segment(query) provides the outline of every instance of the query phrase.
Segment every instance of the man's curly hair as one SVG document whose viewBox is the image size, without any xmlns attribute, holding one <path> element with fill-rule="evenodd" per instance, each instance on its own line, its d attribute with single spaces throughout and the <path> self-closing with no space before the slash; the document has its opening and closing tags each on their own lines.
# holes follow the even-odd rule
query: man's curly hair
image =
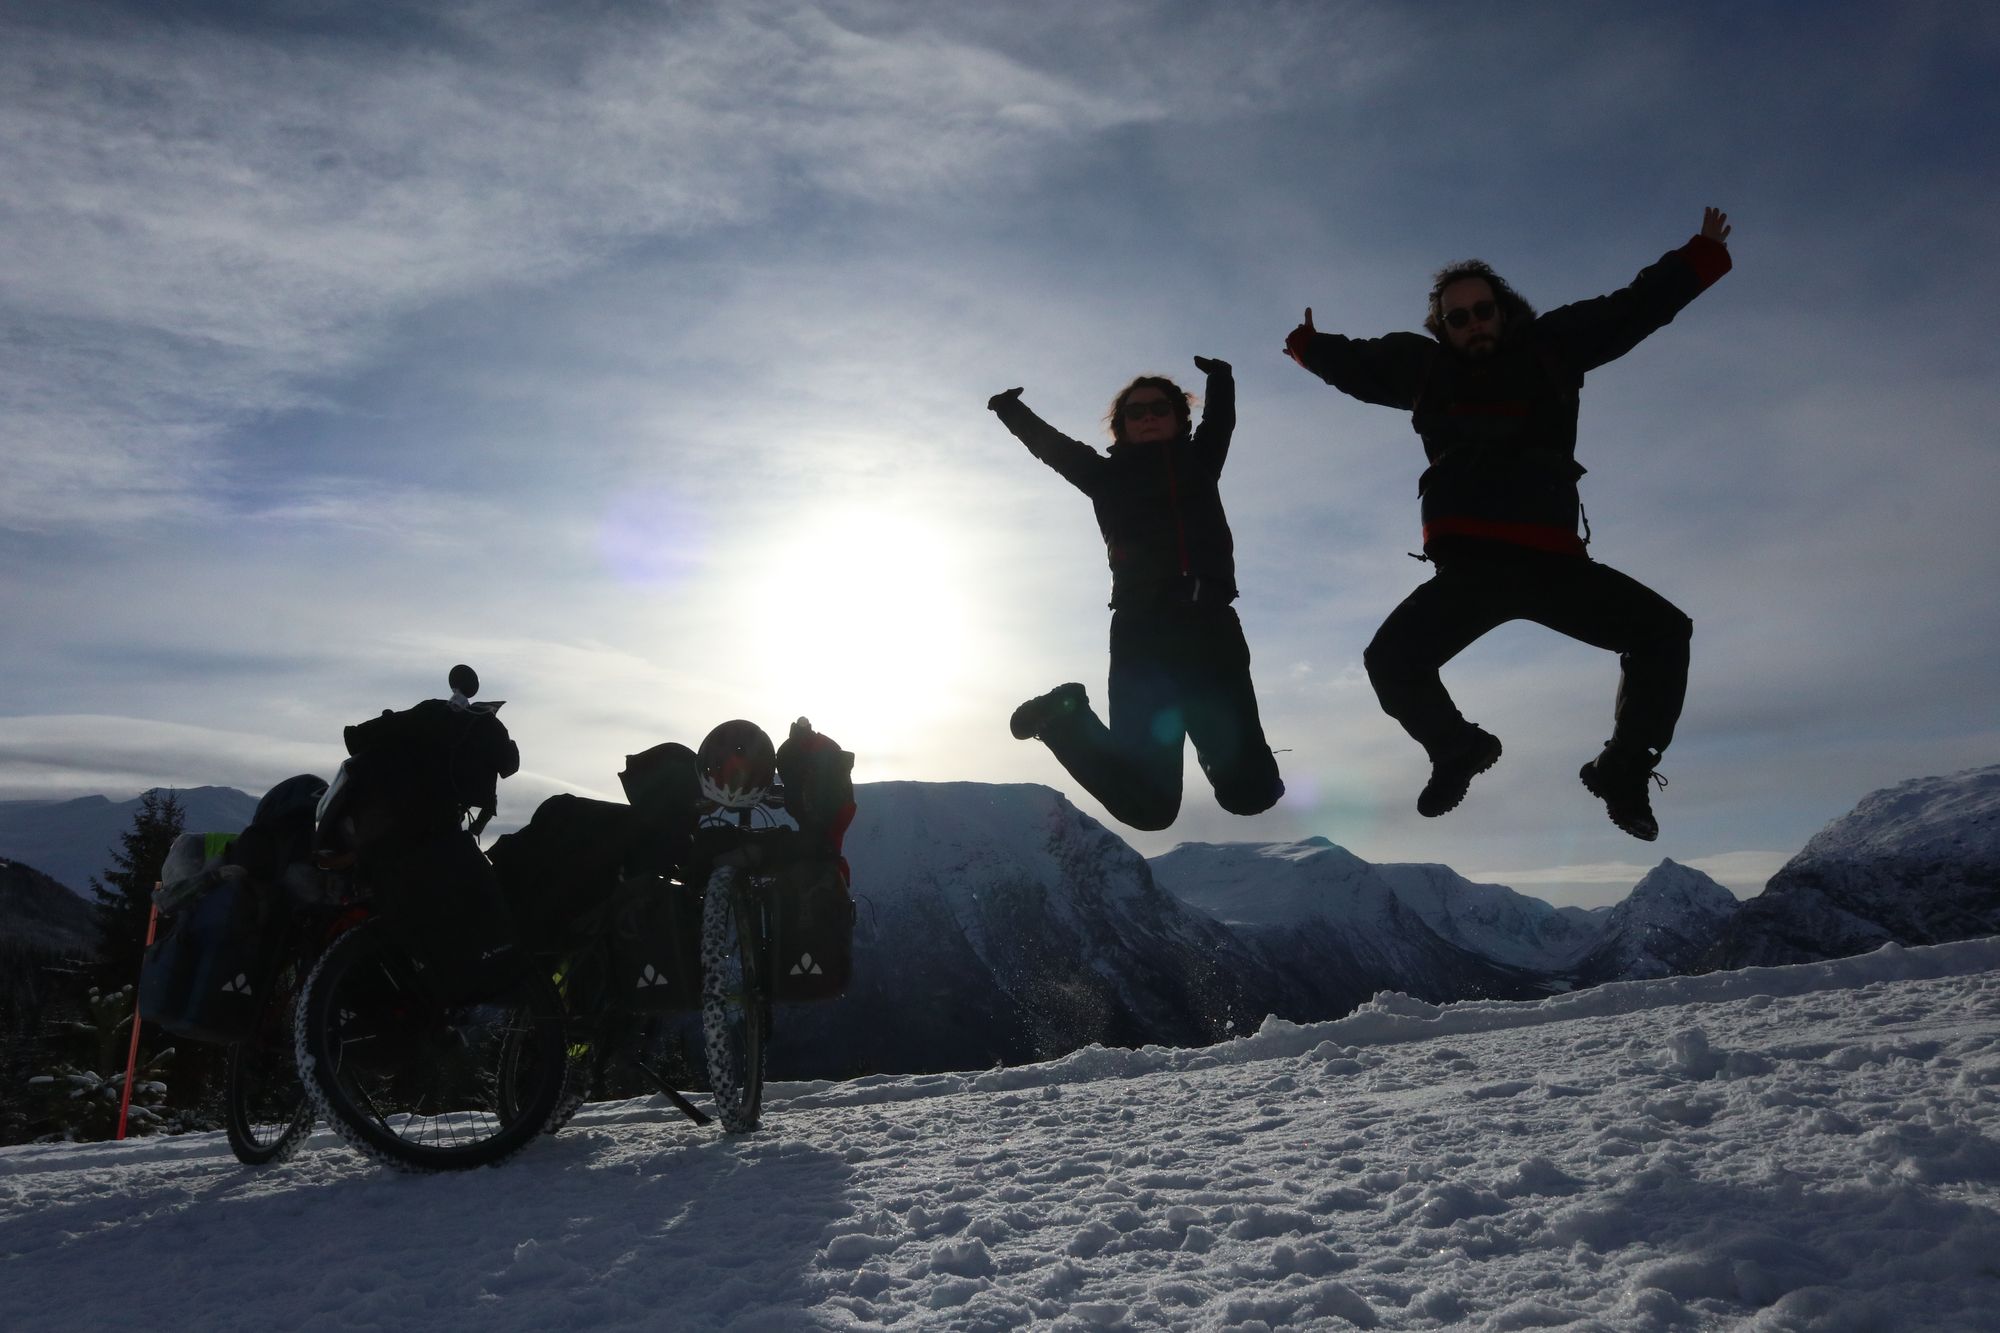
<svg viewBox="0 0 2000 1333">
<path fill-rule="evenodd" d="M 1534 318 L 1536 313 L 1532 306 L 1484 261 L 1469 258 L 1449 265 L 1436 272 L 1430 292 L 1424 328 L 1442 342 L 1445 336 L 1441 297 L 1442 291 L 1455 282 L 1467 279 L 1479 279 L 1489 283 L 1500 310 L 1508 323 Z"/>
</svg>

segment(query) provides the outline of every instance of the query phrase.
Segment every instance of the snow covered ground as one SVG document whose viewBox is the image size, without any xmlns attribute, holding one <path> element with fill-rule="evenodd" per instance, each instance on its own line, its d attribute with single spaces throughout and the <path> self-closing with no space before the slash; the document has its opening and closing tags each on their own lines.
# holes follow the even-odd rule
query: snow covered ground
<svg viewBox="0 0 2000 1333">
<path fill-rule="evenodd" d="M 1255 1036 L 1203 1050 L 1084 1051 L 1050 1064 L 967 1074 L 774 1087 L 764 1132 L 729 1140 L 647 1100 L 587 1107 L 572 1126 L 503 1168 L 447 1177 L 401 1177 L 367 1165 L 322 1129 L 293 1164 L 255 1172 L 236 1165 L 220 1135 L 0 1150 L 0 1329 L 415 1329 L 1176 1328 L 1992 1330 L 2000 1315 L 2000 938 L 1810 965 L 1612 985 L 1538 1002 L 1432 1006 L 1390 996 L 1342 1020 L 1302 1027 L 1271 1020 Z"/>
</svg>

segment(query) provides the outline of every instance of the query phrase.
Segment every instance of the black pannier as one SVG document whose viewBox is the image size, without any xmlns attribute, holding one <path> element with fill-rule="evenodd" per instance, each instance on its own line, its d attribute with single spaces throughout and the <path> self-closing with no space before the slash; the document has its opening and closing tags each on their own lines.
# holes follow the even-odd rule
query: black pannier
<svg viewBox="0 0 2000 1333">
<path fill-rule="evenodd" d="M 855 907 L 849 892 L 845 862 L 837 857 L 815 857 L 788 862 L 776 869 L 770 898 L 771 988 L 773 1000 L 789 1003 L 832 999 L 844 991 L 852 977 Z"/>
<path fill-rule="evenodd" d="M 634 817 L 631 807 L 564 794 L 545 799 L 523 827 L 496 840 L 489 854 L 511 913 L 525 940 L 538 952 L 560 952 L 577 940 L 583 921 L 607 903 L 620 877 L 625 845 L 632 835 Z"/>
<path fill-rule="evenodd" d="M 618 1009 L 646 1012 L 693 1010 L 700 1005 L 702 976 L 700 941 L 704 895 L 700 889 L 655 876 L 643 876 L 620 883 L 605 911 L 606 998 Z"/>
<path fill-rule="evenodd" d="M 563 952 L 602 928 L 602 914 L 623 878 L 667 875 L 685 852 L 687 833 L 632 806 L 563 794 L 546 799 L 521 829 L 497 839 L 490 853 L 507 902 L 524 939 L 538 952 Z"/>
</svg>

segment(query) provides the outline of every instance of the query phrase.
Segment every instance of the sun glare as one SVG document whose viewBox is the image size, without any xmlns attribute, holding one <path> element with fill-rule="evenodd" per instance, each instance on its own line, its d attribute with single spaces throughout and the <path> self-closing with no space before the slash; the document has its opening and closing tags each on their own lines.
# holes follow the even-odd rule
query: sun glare
<svg viewBox="0 0 2000 1333">
<path fill-rule="evenodd" d="M 752 605 L 762 609 L 751 636 L 760 696 L 790 717 L 804 714 L 848 748 L 907 753 L 963 696 L 963 676 L 969 665 L 969 561 L 963 546 L 947 529 L 927 519 L 860 507 L 838 510 L 789 533 L 772 547 Z"/>
</svg>

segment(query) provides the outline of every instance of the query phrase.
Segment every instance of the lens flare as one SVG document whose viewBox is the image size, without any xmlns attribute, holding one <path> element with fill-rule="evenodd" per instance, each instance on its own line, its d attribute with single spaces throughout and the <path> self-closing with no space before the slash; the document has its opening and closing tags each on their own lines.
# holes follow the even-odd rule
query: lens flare
<svg viewBox="0 0 2000 1333">
<path fill-rule="evenodd" d="M 705 525 L 699 510 L 664 488 L 644 487 L 625 493 L 612 501 L 599 527 L 599 553 L 606 569 L 623 584 L 650 586 L 682 582 L 700 570 L 706 553 Z"/>
</svg>

